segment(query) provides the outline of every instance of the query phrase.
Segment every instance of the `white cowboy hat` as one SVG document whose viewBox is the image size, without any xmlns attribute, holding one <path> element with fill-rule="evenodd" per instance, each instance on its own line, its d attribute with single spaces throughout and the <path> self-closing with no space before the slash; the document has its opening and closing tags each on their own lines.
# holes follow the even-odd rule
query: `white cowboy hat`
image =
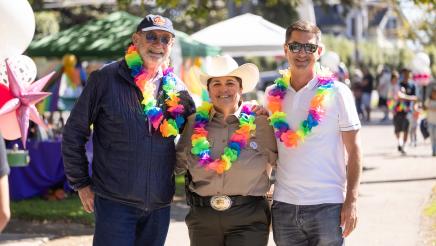
<svg viewBox="0 0 436 246">
<path fill-rule="evenodd" d="M 242 93 L 250 92 L 254 89 L 259 79 L 259 71 L 256 65 L 251 63 L 246 63 L 240 66 L 238 66 L 237 62 L 231 57 L 227 55 L 219 56 L 212 57 L 206 61 L 206 72 L 200 72 L 200 79 L 201 83 L 207 87 L 207 82 L 210 78 L 217 77 L 232 76 L 239 77 L 242 81 Z"/>
</svg>

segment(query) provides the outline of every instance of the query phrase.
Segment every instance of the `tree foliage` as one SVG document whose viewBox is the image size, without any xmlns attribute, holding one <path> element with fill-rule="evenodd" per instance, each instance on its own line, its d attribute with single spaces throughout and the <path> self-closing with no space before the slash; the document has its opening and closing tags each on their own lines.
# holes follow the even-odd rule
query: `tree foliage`
<svg viewBox="0 0 436 246">
<path fill-rule="evenodd" d="M 296 8 L 302 0 L 237 0 L 233 1 L 215 0 L 156 0 L 156 5 L 152 6 L 145 4 L 145 0 L 140 0 L 140 6 L 132 5 L 133 0 L 117 0 L 116 5 L 108 6 L 95 6 L 91 5 L 71 8 L 64 8 L 52 10 L 43 10 L 43 0 L 29 0 L 36 13 L 37 29 L 37 35 L 41 36 L 48 35 L 76 24 L 81 24 L 91 19 L 100 18 L 109 13 L 118 10 L 123 10 L 138 16 L 144 16 L 149 13 L 155 13 L 167 16 L 173 20 L 176 29 L 190 34 L 208 26 L 231 17 L 248 12 L 259 15 L 270 21 L 283 27 L 287 26 L 298 18 Z M 361 42 L 359 49 L 364 63 L 375 66 L 384 62 L 396 67 L 405 65 L 411 58 L 413 54 L 409 49 L 391 50 L 382 49 L 372 42 Z M 436 49 L 434 45 L 436 41 L 435 0 L 409 0 L 414 2 L 425 9 L 426 16 L 413 31 L 409 32 L 412 39 L 419 39 L 417 31 L 426 33 L 428 40 L 422 42 L 428 45 L 426 49 L 430 54 L 433 65 L 436 58 Z M 343 61 L 348 65 L 352 63 L 355 50 L 355 43 L 345 38 L 325 35 L 323 39 L 328 49 L 337 52 Z M 346 8 L 350 9 L 360 5 L 360 0 L 340 0 L 341 4 Z M 314 4 L 327 4 L 328 0 L 313 0 Z M 400 0 L 389 0 L 395 4 L 398 8 Z"/>
<path fill-rule="evenodd" d="M 359 44 L 358 48 L 362 59 L 361 63 L 373 69 L 377 68 L 380 65 L 387 65 L 394 68 L 401 68 L 409 64 L 413 57 L 413 51 L 406 47 L 400 48 L 392 48 L 388 49 L 379 47 L 375 42 L 369 40 L 367 41 L 363 41 Z M 359 66 L 359 64 L 354 64 L 353 60 L 355 49 L 355 43 L 352 41 L 343 37 L 328 35 L 323 35 L 323 41 L 328 51 L 333 51 L 338 54 L 341 60 L 348 66 Z"/>
</svg>

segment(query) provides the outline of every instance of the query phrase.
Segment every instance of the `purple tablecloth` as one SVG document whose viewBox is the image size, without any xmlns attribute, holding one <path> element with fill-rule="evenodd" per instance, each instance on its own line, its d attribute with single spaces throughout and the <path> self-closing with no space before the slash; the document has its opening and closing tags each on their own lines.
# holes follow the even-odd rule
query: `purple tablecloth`
<svg viewBox="0 0 436 246">
<path fill-rule="evenodd" d="M 11 167 L 11 170 L 9 178 L 10 194 L 12 200 L 19 200 L 43 194 L 51 187 L 57 184 L 64 185 L 65 187 L 66 178 L 65 176 L 61 153 L 61 141 L 31 141 L 27 143 L 27 148 L 29 152 L 30 162 L 28 166 L 24 167 Z M 12 143 L 9 143 L 7 147 L 10 148 Z M 20 150 L 22 145 L 18 142 L 20 145 Z"/>
</svg>

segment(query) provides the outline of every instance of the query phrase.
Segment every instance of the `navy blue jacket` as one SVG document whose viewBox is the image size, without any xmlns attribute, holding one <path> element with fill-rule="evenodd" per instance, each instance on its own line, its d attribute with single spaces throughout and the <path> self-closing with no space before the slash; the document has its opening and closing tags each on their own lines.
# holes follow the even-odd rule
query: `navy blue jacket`
<svg viewBox="0 0 436 246">
<path fill-rule="evenodd" d="M 95 193 L 103 197 L 146 210 L 158 209 L 169 205 L 174 194 L 174 168 L 176 163 L 174 137 L 165 138 L 158 132 L 153 130 L 149 131 L 148 123 L 143 111 L 141 104 L 143 97 L 141 92 L 135 84 L 125 61 L 121 60 L 92 73 L 80 97 L 73 108 L 63 131 L 62 151 L 66 176 L 71 186 L 76 190 L 91 184 Z M 90 126 L 93 125 L 93 146 L 92 179 L 88 174 L 88 168 L 89 164 L 85 153 L 85 145 L 91 133 Z M 180 95 L 181 102 L 185 108 L 184 118 L 195 112 L 195 106 L 193 101 L 186 90 L 181 90 Z M 159 88 L 157 102 L 161 107 L 165 107 L 161 88 Z"/>
</svg>

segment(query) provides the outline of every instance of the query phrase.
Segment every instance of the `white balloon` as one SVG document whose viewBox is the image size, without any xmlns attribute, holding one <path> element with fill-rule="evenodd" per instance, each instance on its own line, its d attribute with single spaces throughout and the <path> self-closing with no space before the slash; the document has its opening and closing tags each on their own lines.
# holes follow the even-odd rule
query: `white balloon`
<svg viewBox="0 0 436 246">
<path fill-rule="evenodd" d="M 23 53 L 30 43 L 34 35 L 35 29 L 35 19 L 33 11 L 28 1 L 26 0 L 0 0 L 0 32 L 1 36 L 0 41 L 0 60 L 4 60 L 6 58 L 14 55 L 18 55 Z"/>
<path fill-rule="evenodd" d="M 414 73 L 424 73 L 427 68 L 429 68 L 430 64 L 430 59 L 428 55 L 425 53 L 421 52 L 416 54 L 411 63 L 411 69 L 413 72 Z"/>
<path fill-rule="evenodd" d="M 28 85 L 34 81 L 36 77 L 37 73 L 37 69 L 35 64 L 31 58 L 27 56 L 23 55 L 15 55 L 7 59 L 10 67 L 18 81 L 24 85 Z M 0 61 L 0 82 L 8 84 L 8 79 L 6 71 L 6 60 L 2 60 L 4 61 Z"/>
<path fill-rule="evenodd" d="M 338 72 L 339 70 L 340 58 L 338 54 L 332 51 L 328 51 L 322 56 L 321 57 L 321 62 L 320 60 L 321 65 L 328 68 L 333 72 Z"/>
<path fill-rule="evenodd" d="M 427 67 L 431 66 L 430 65 L 430 60 L 429 56 L 425 53 L 423 52 L 421 52 L 416 55 L 416 58 L 420 60 L 422 64 L 423 65 Z"/>
</svg>

